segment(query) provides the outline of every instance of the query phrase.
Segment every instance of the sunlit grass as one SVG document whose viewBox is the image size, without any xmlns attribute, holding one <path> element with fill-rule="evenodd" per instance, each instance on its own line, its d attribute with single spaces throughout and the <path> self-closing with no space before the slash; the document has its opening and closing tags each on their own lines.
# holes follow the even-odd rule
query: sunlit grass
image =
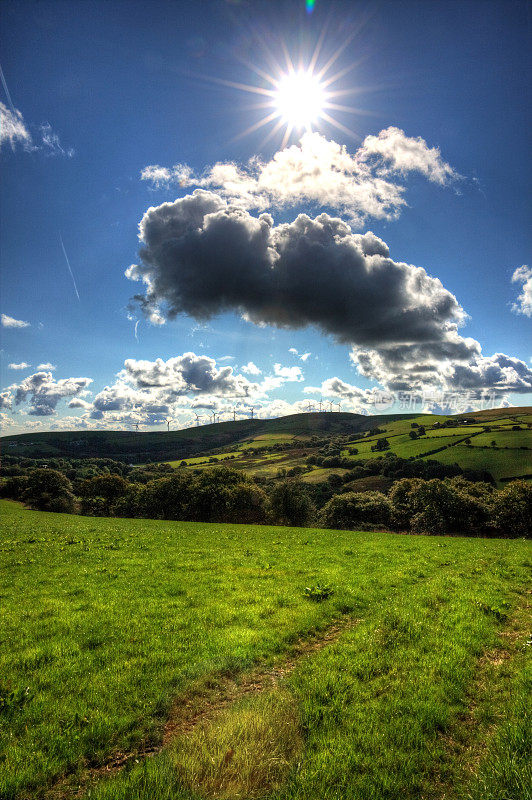
<svg viewBox="0 0 532 800">
<path fill-rule="evenodd" d="M 335 644 L 301 661 L 281 688 L 286 702 L 269 707 L 267 697 L 228 710 L 218 734 L 216 726 L 194 733 L 226 756 L 228 736 L 247 743 L 237 756 L 251 765 L 257 734 L 278 713 L 291 725 L 290 743 L 303 742 L 297 759 L 278 733 L 270 743 L 284 764 L 267 796 L 278 798 L 419 798 L 420 788 L 446 761 L 442 732 L 449 730 L 468 706 L 479 657 L 498 642 L 498 634 L 521 600 L 530 567 L 530 542 L 515 540 L 453 539 L 268 527 L 89 518 L 32 512 L 5 501 L 1 503 L 2 624 L 0 666 L 4 696 L 13 691 L 18 699 L 1 718 L 0 798 L 40 798 L 46 786 L 67 773 L 104 763 L 109 755 L 160 743 L 171 702 L 207 677 L 248 670 L 253 664 L 279 658 L 299 636 L 326 627 L 334 618 L 346 613 L 360 621 Z M 110 800 L 176 800 L 190 798 L 191 772 L 187 742 L 180 750 L 143 760 L 93 790 L 91 798 Z M 303 595 L 305 585 L 330 584 L 335 593 L 323 603 L 311 603 Z M 209 779 L 204 752 L 197 753 L 196 763 L 199 797 Z"/>
</svg>

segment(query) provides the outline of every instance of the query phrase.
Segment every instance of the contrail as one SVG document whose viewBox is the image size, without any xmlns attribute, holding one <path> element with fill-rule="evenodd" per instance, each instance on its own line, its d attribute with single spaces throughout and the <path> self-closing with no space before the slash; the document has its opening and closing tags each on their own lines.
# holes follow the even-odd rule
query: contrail
<svg viewBox="0 0 532 800">
<path fill-rule="evenodd" d="M 78 300 L 80 302 L 80 298 L 76 283 L 72 269 L 66 252 L 62 238 L 61 233 L 59 233 L 60 242 L 70 274 L 71 275 L 74 287 Z"/>
<path fill-rule="evenodd" d="M 5 78 L 1 65 L 0 66 L 0 76 L 3 87 L 10 106 L 12 111 L 15 116 L 16 114 L 16 110 L 13 104 L 11 97 Z"/>
<path fill-rule="evenodd" d="M 134 335 L 136 340 L 139 342 L 137 330 L 138 332 L 138 327 L 140 320 L 138 320 L 135 322 L 134 331 Z"/>
</svg>

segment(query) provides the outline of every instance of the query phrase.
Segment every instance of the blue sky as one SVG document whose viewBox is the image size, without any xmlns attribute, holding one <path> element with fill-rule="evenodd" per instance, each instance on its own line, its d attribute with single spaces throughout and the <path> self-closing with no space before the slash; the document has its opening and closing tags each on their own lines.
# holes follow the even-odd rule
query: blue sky
<svg viewBox="0 0 532 800">
<path fill-rule="evenodd" d="M 406 392 L 442 408 L 451 394 L 473 408 L 490 399 L 522 406 L 532 402 L 530 327 L 531 259 L 530 60 L 531 4 L 522 1 L 317 3 L 309 15 L 303 2 L 86 2 L 2 3 L 4 86 L 0 95 L 6 115 L 1 150 L 2 381 L 5 432 L 50 428 L 158 426 L 169 418 L 175 426 L 190 424 L 196 409 L 206 421 L 209 410 L 275 415 L 301 409 L 322 398 L 342 403 L 342 409 L 372 413 L 375 392 L 386 393 L 399 409 Z M 346 93 L 333 100 L 358 111 L 330 110 L 340 129 L 321 119 L 312 124 L 314 140 L 299 141 L 305 130 L 294 130 L 287 143 L 303 163 L 320 161 L 320 178 L 299 190 L 294 159 L 282 159 L 283 128 L 264 144 L 274 122 L 242 135 L 270 111 L 253 107 L 267 96 L 235 89 L 234 83 L 273 89 L 253 68 L 278 75 L 287 71 L 281 47 L 307 67 L 321 35 L 316 71 L 345 43 L 327 77 L 346 70 L 330 87 Z M 183 247 L 171 265 L 161 257 L 161 239 L 148 243 L 151 272 L 144 264 L 134 283 L 123 272 L 139 260 L 138 224 L 147 210 L 194 193 L 197 203 L 210 191 L 226 221 L 223 253 L 212 250 L 205 217 L 190 268 L 201 287 L 209 285 L 222 262 L 231 297 L 206 296 L 184 279 Z M 293 228 L 297 215 L 340 217 L 351 230 L 340 246 L 336 231 L 311 280 L 308 265 L 283 252 L 281 224 L 288 226 L 291 246 L 301 254 L 314 234 Z M 265 212 L 274 218 L 266 233 L 279 269 L 289 274 L 290 290 L 263 289 L 267 267 L 238 238 Z M 348 245 L 357 255 L 340 268 L 352 276 L 323 291 L 321 281 Z M 237 189 L 210 171 L 214 164 L 237 165 Z M 164 324 L 151 324 L 131 296 L 142 293 Z M 412 289 L 414 265 L 442 283 Z M 389 247 L 366 252 L 360 236 L 368 230 Z M 383 179 L 397 200 L 369 202 Z M 157 166 L 159 179 L 140 179 L 144 169 Z M 347 297 L 350 309 L 342 322 L 335 312 Z M 183 223 L 183 206 L 173 206 L 174 223 Z M 61 236 L 79 293 L 79 301 L 61 245 Z M 371 286 L 364 278 L 368 269 L 380 275 Z M 415 331 L 405 334 L 412 316 L 416 315 Z M 350 159 L 348 168 L 339 167 L 343 152 Z M 187 165 L 186 181 L 174 165 Z M 168 247 L 169 228 L 160 234 Z"/>
</svg>

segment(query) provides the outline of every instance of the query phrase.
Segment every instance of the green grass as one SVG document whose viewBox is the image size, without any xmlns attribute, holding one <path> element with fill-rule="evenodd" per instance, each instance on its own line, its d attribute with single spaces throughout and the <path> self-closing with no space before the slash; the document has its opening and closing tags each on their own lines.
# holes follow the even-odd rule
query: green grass
<svg viewBox="0 0 532 800">
<path fill-rule="evenodd" d="M 0 562 L 3 578 L 0 670 L 4 695 L 12 698 L 1 717 L 0 798 L 39 798 L 50 783 L 85 764 L 97 767 L 112 754 L 159 742 L 172 700 L 203 680 L 248 670 L 253 664 L 281 657 L 298 637 L 324 628 L 335 618 L 345 613 L 360 621 L 336 643 L 300 662 L 283 687 L 284 697 L 260 698 L 226 709 L 218 727 L 204 731 L 212 752 L 221 754 L 231 734 L 244 743 L 237 756 L 252 775 L 254 762 L 284 763 L 268 787 L 268 797 L 278 800 L 361 800 L 426 798 L 435 775 L 453 777 L 445 740 L 474 701 L 475 677 L 482 652 L 495 646 L 523 596 L 530 568 L 529 541 L 397 536 L 392 534 L 75 517 L 29 511 L 3 500 Z M 216 787 L 228 774 L 213 774 L 204 758 L 187 772 L 192 752 L 178 742 L 161 755 L 141 761 L 92 789 L 92 800 L 182 800 L 209 795 L 207 778 L 194 782 L 191 775 L 206 775 Z M 523 768 L 507 754 L 523 722 L 517 710 L 496 721 L 499 739 L 492 739 L 500 768 L 482 778 L 496 799 L 497 781 L 518 781 Z M 506 689 L 515 681 L 515 698 L 522 697 L 520 662 L 526 635 L 516 639 L 515 673 L 508 674 Z M 333 586 L 334 595 L 316 604 L 304 598 L 304 587 L 320 583 Z M 276 732 L 283 703 L 292 710 L 284 716 L 298 742 L 292 749 Z M 476 785 L 469 771 L 455 790 L 457 798 L 466 798 Z M 254 731 L 269 731 L 267 746 Z"/>
<path fill-rule="evenodd" d="M 508 450 L 491 448 L 487 450 L 480 447 L 468 447 L 460 444 L 427 458 L 437 458 L 441 463 L 448 464 L 458 463 L 463 469 L 488 470 L 496 480 L 506 477 L 523 475 L 531 472 L 531 451 L 523 450 Z M 490 433 L 491 438 L 496 438 Z"/>
</svg>

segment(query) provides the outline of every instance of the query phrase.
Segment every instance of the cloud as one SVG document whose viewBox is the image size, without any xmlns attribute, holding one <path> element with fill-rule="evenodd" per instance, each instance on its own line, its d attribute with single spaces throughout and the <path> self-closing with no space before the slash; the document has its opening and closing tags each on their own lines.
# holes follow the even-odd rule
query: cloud
<svg viewBox="0 0 532 800">
<path fill-rule="evenodd" d="M 78 397 L 73 398 L 68 404 L 68 408 L 81 408 L 85 410 L 92 410 L 93 404 L 82 399 Z"/>
<path fill-rule="evenodd" d="M 306 362 L 308 359 L 312 354 L 311 352 L 305 352 L 307 353 L 300 354 L 297 349 L 292 347 L 293 348 L 289 348 L 289 352 L 299 358 L 301 361 Z"/>
<path fill-rule="evenodd" d="M 73 148 L 64 148 L 61 143 L 58 134 L 54 132 L 49 122 L 42 123 L 39 127 L 37 138 L 40 143 L 36 144 L 20 111 L 14 107 L 10 109 L 0 101 L 0 149 L 5 145 L 9 145 L 14 152 L 18 145 L 27 152 L 41 151 L 47 155 L 71 158 L 76 154 Z"/>
<path fill-rule="evenodd" d="M 21 383 L 10 386 L 7 390 L 14 400 L 15 406 L 19 406 L 29 398 L 30 406 L 28 413 L 33 416 L 49 416 L 54 414 L 58 403 L 62 399 L 79 396 L 85 393 L 93 379 L 83 377 L 55 380 L 50 372 L 42 371 L 33 374 L 24 379 Z"/>
<path fill-rule="evenodd" d="M 247 209 L 259 209 L 293 207 L 310 204 L 318 208 L 334 209 L 358 224 L 367 217 L 382 219 L 395 219 L 406 204 L 403 185 L 397 181 L 411 172 L 420 173 L 430 180 L 443 186 L 462 177 L 443 160 L 438 148 L 430 148 L 422 138 L 410 138 L 399 128 L 391 127 L 382 131 L 376 136 L 368 136 L 354 154 L 350 154 L 345 147 L 317 133 L 304 133 L 299 143 L 279 151 L 267 163 L 254 156 L 245 166 L 229 162 L 218 162 L 197 176 L 188 165 L 178 164 L 171 168 L 152 165 L 142 169 L 141 179 L 149 182 L 155 187 L 177 185 L 182 188 L 193 187 L 216 190 L 220 196 Z"/>
<path fill-rule="evenodd" d="M 366 348 L 406 345 L 422 346 L 436 357 L 443 346 L 457 357 L 466 358 L 468 347 L 455 331 L 467 317 L 455 297 L 422 268 L 391 260 L 387 245 L 370 231 L 365 234 L 353 233 L 348 223 L 324 213 L 313 219 L 301 213 L 293 222 L 275 226 L 270 215 L 253 216 L 243 209 L 228 205 L 219 195 L 197 189 L 193 194 L 148 210 L 140 223 L 140 262 L 125 271 L 128 278 L 145 283 L 146 293 L 135 298 L 147 316 L 159 324 L 184 313 L 202 321 L 232 309 L 254 323 L 292 329 L 313 326 L 342 342 Z"/>
<path fill-rule="evenodd" d="M 214 393 L 235 396 L 245 396 L 249 394 L 251 385 L 247 379 L 234 373 L 233 367 L 229 366 L 217 368 L 215 359 L 189 352 L 179 356 L 171 358 L 166 361 L 159 359 L 153 362 L 143 360 L 127 359 L 124 363 L 124 368 L 117 377 L 125 381 L 134 383 L 138 388 L 165 387 L 175 396 L 191 393 Z"/>
<path fill-rule="evenodd" d="M 501 391 L 529 391 L 529 375 L 518 360 L 502 354 L 485 357 L 477 340 L 459 335 L 459 328 L 468 318 L 455 296 L 421 267 L 392 260 L 387 244 L 371 232 L 359 235 L 344 221 L 323 213 L 313 219 L 302 213 L 294 221 L 275 226 L 270 214 L 251 215 L 248 211 L 227 203 L 221 196 L 199 189 L 179 200 L 148 209 L 140 224 L 140 262 L 126 270 L 127 277 L 145 283 L 146 291 L 135 298 L 147 316 L 159 324 L 185 313 L 203 322 L 217 314 L 233 311 L 252 323 L 288 329 L 314 327 L 351 347 L 351 358 L 362 375 L 393 391 L 417 391 L 426 386 L 464 387 L 468 381 Z M 266 392 L 275 388 L 281 375 L 275 372 L 260 384 Z M 301 357 L 295 347 L 290 352 Z"/>
<path fill-rule="evenodd" d="M 41 139 L 43 148 L 47 155 L 58 155 L 70 158 L 74 156 L 75 152 L 73 148 L 64 149 L 61 144 L 59 136 L 52 129 L 51 125 L 47 122 L 40 125 L 40 129 Z"/>
<path fill-rule="evenodd" d="M 296 366 L 292 367 L 287 367 L 283 366 L 279 363 L 274 363 L 274 374 L 279 377 L 283 378 L 287 381 L 293 382 L 296 381 L 303 381 L 303 376 L 300 367 Z"/>
<path fill-rule="evenodd" d="M 8 368 L 14 370 L 24 370 L 30 367 L 31 365 L 25 362 L 21 362 L 19 363 L 12 363 L 8 364 Z"/>
<path fill-rule="evenodd" d="M 261 374 L 261 370 L 251 361 L 250 360 L 247 364 L 241 367 L 242 372 L 252 375 L 259 375 Z"/>
<path fill-rule="evenodd" d="M 430 148 L 421 137 L 412 138 L 405 135 L 404 131 L 396 127 L 389 127 L 376 135 L 370 135 L 366 137 L 358 153 L 359 160 L 366 163 L 375 163 L 378 175 L 390 175 L 397 173 L 404 175 L 410 172 L 417 172 L 425 176 L 429 181 L 444 185 L 457 180 L 461 177 L 451 166 L 442 159 L 439 148 Z"/>
<path fill-rule="evenodd" d="M 532 371 L 525 362 L 517 358 L 508 356 L 502 353 L 496 353 L 491 356 L 478 356 L 469 364 L 453 364 L 448 379 L 448 384 L 454 388 L 468 390 L 492 390 L 499 394 L 532 392 Z"/>
<path fill-rule="evenodd" d="M 14 318 L 2 313 L 1 316 L 1 326 L 9 328 L 25 328 L 30 326 L 30 323 L 22 320 L 18 320 Z"/>
<path fill-rule="evenodd" d="M 0 409 L 11 408 L 12 406 L 13 396 L 10 390 L 5 390 L 0 393 Z"/>
<path fill-rule="evenodd" d="M 512 276 L 512 282 L 521 283 L 522 287 L 521 292 L 517 298 L 516 302 L 512 304 L 512 310 L 516 313 L 532 317 L 532 268 L 526 265 L 523 265 L 515 270 Z"/>
<path fill-rule="evenodd" d="M 14 152 L 17 145 L 21 145 L 25 150 L 29 150 L 33 149 L 32 138 L 26 126 L 21 112 L 14 108 L 11 110 L 0 101 L 0 149 L 4 144 L 8 144 Z"/>
<path fill-rule="evenodd" d="M 112 412 L 119 414 L 138 414 L 137 421 L 143 421 L 149 424 L 157 424 L 166 415 L 176 413 L 185 406 L 217 409 L 227 403 L 251 398 L 260 391 L 259 384 L 252 383 L 242 375 L 236 374 L 230 365 L 218 368 L 214 359 L 191 352 L 165 360 L 159 358 L 154 361 L 127 359 L 114 384 L 107 386 L 94 397 L 91 418 L 100 419 Z"/>
<path fill-rule="evenodd" d="M 37 365 L 37 369 L 39 371 L 53 371 L 57 368 L 56 365 L 55 365 L 48 362 Z"/>
</svg>

